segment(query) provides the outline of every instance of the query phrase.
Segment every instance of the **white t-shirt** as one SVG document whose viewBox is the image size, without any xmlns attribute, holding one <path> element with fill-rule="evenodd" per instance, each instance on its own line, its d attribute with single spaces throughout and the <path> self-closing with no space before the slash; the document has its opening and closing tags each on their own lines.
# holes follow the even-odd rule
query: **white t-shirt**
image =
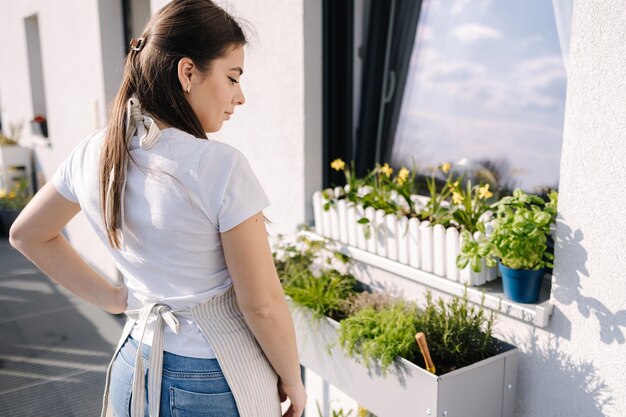
<svg viewBox="0 0 626 417">
<path fill-rule="evenodd" d="M 178 129 L 162 129 L 160 139 L 150 149 L 140 148 L 137 135 L 132 139 L 131 154 L 138 164 L 128 162 L 124 209 L 123 238 L 125 245 L 120 251 L 111 247 L 106 236 L 100 208 L 98 171 L 100 150 L 104 137 L 104 130 L 95 132 L 80 143 L 59 167 L 51 179 L 59 193 L 69 200 L 79 203 L 87 219 L 114 258 L 117 267 L 123 274 L 125 283 L 136 298 L 146 303 L 157 302 L 167 304 L 175 310 L 190 308 L 226 291 L 232 283 L 225 261 L 219 233 L 227 231 L 269 206 L 270 202 L 244 155 L 233 147 L 218 141 L 198 139 Z M 179 317 L 180 329 L 176 336 L 166 325 L 164 331 L 164 350 L 179 355 L 202 358 L 214 358 L 215 354 L 191 317 Z M 154 320 L 147 326 L 145 342 L 151 344 Z M 130 335 L 139 339 L 138 325 Z"/>
</svg>

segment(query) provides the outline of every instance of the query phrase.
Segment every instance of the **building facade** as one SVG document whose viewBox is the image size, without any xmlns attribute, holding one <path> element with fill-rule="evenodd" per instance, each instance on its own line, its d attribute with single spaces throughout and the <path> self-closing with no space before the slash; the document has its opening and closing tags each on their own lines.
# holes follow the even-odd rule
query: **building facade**
<svg viewBox="0 0 626 417">
<path fill-rule="evenodd" d="M 626 235 L 626 198 L 622 192 L 626 154 L 626 60 L 626 2 L 576 1 L 574 5 L 559 190 L 560 195 L 555 269 L 550 296 L 555 308 L 547 326 L 540 328 L 503 315 L 496 326 L 500 337 L 520 347 L 516 413 L 518 417 L 559 416 L 622 416 L 626 414 L 626 286 L 624 282 Z M 91 131 L 104 125 L 107 105 L 113 98 L 120 80 L 126 35 L 136 33 L 149 14 L 166 3 L 162 0 L 133 0 L 126 2 L 106 0 L 28 0 L 0 3 L 0 59 L 0 112 L 3 129 L 21 121 L 25 124 L 20 144 L 33 148 L 39 186 L 49 179 L 69 151 Z M 247 156 L 273 204 L 266 212 L 271 234 L 292 233 L 298 224 L 313 220 L 310 196 L 322 186 L 322 34 L 322 0 L 268 1 L 239 0 L 235 2 L 220 2 L 226 9 L 250 22 L 243 88 L 248 101 L 214 138 L 232 144 Z M 67 229 L 67 236 L 89 263 L 112 280 L 120 279 L 111 259 L 79 213 Z M 315 401 L 331 407 L 353 408 L 356 404 L 309 371 L 305 374 L 311 398 L 306 414 L 317 415 Z M 46 141 L 28 131 L 28 121 L 38 114 L 45 114 L 50 132 Z M 129 22 L 124 8 L 134 10 Z"/>
</svg>

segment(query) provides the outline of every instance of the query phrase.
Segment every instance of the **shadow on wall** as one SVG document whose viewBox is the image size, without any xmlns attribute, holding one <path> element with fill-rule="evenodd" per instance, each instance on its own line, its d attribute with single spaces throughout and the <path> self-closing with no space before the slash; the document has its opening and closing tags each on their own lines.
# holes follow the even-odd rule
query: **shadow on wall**
<svg viewBox="0 0 626 417">
<path fill-rule="evenodd" d="M 576 361 L 561 350 L 558 337 L 549 335 L 547 340 L 538 341 L 536 330 L 534 327 L 527 338 L 523 338 L 511 333 L 510 338 L 515 345 L 520 346 L 520 352 L 518 374 L 518 381 L 524 381 L 525 389 L 518 389 L 516 411 L 517 415 L 537 415 L 603 417 L 614 402 L 611 391 L 591 361 Z M 537 403 L 536 395 L 541 395 L 549 405 Z M 528 345 L 528 350 L 523 352 L 521 350 L 524 345 Z M 527 397 L 530 392 L 532 397 Z M 558 406 L 558 410 L 553 409 Z"/>
<path fill-rule="evenodd" d="M 589 278 L 589 273 L 586 267 L 588 255 L 582 244 L 584 236 L 580 229 L 573 231 L 566 223 L 560 214 L 557 223 L 557 238 L 555 244 L 555 271 L 552 296 L 556 301 L 565 305 L 576 303 L 578 310 L 586 319 L 593 314 L 599 322 L 600 328 L 600 338 L 603 343 L 608 344 L 616 342 L 622 345 L 625 341 L 624 330 L 626 326 L 626 309 L 615 312 L 610 311 L 604 304 L 594 298 L 582 295 L 580 290 L 582 277 Z M 560 334 L 569 340 L 571 328 Z"/>
</svg>

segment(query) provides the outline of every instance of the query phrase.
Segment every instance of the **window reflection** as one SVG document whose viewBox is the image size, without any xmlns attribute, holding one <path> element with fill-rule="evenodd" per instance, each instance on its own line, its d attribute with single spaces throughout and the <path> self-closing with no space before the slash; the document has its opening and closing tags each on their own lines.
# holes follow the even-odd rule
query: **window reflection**
<svg viewBox="0 0 626 417">
<path fill-rule="evenodd" d="M 485 165 L 497 171 L 501 186 L 510 189 L 516 187 L 532 192 L 547 188 L 557 188 L 562 138 L 566 78 L 551 1 L 542 0 L 424 0 L 405 93 L 392 153 L 392 164 L 411 166 L 413 159 L 419 168 L 426 169 L 446 161 Z"/>
</svg>

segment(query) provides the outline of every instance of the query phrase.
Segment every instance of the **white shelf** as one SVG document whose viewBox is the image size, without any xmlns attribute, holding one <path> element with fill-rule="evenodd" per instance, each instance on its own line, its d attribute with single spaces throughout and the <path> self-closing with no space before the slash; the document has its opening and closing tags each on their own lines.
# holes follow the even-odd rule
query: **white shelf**
<svg viewBox="0 0 626 417">
<path fill-rule="evenodd" d="M 501 314 L 532 324 L 538 327 L 546 327 L 553 310 L 553 305 L 550 299 L 550 289 L 551 283 L 549 279 L 544 279 L 538 304 L 518 303 L 505 298 L 502 288 L 501 278 L 477 287 L 468 287 L 468 298 L 472 303 L 480 304 L 484 291 L 485 307 L 497 311 Z M 329 239 L 332 245 L 330 249 L 336 250 L 355 260 L 395 274 L 403 278 L 452 295 L 461 296 L 466 288 L 463 284 L 412 267 L 366 251 Z M 314 240 L 328 239 L 314 232 L 302 231 L 300 234 Z"/>
</svg>

